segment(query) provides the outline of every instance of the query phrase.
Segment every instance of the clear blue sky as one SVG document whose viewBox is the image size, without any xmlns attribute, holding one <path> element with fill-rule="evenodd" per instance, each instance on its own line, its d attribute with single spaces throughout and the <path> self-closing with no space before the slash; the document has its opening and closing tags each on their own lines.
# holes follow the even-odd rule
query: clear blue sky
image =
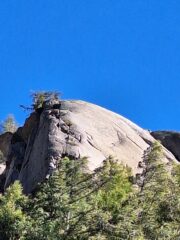
<svg viewBox="0 0 180 240">
<path fill-rule="evenodd" d="M 179 95 L 180 89 L 180 1 L 167 0 L 37 0 L 0 0 L 0 81 L 1 85 L 0 102 L 0 119 L 4 119 L 8 113 L 13 113 L 20 124 L 23 122 L 27 114 L 19 108 L 19 104 L 30 105 L 29 94 L 31 90 L 58 90 L 62 92 L 64 99 L 79 99 L 89 101 L 108 108 L 125 116 L 145 128 L 152 129 L 169 129 L 180 130 L 180 99 Z"/>
</svg>

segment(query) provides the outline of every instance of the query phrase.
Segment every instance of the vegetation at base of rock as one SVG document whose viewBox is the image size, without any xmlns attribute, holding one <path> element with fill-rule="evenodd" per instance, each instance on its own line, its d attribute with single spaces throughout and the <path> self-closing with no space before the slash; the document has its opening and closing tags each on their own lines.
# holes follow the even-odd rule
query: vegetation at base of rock
<svg viewBox="0 0 180 240">
<path fill-rule="evenodd" d="M 137 210 L 138 212 L 138 217 L 137 222 L 141 228 L 145 239 L 178 239 L 180 236 L 180 191 L 177 180 L 177 176 L 172 176 L 168 170 L 167 172 L 167 165 L 161 161 L 163 153 L 161 146 L 157 141 L 153 146 L 150 152 L 145 156 L 146 166 L 143 184 L 140 191 L 137 196 L 138 202 Z"/>
<path fill-rule="evenodd" d="M 138 188 L 133 186 L 130 181 L 131 172 L 129 168 L 122 165 L 110 158 L 105 161 L 102 166 L 92 173 L 87 170 L 87 159 L 72 160 L 65 158 L 60 160 L 57 169 L 50 178 L 38 186 L 35 192 L 29 197 L 23 195 L 21 185 L 17 182 L 9 187 L 4 195 L 0 197 L 0 239 L 51 240 L 61 239 L 106 240 L 124 239 L 135 240 L 155 240 L 157 239 L 178 240 L 180 236 L 180 195 L 179 182 L 180 176 L 179 165 L 172 166 L 171 172 L 167 170 L 167 165 L 161 161 L 163 153 L 160 144 L 156 142 L 144 156 L 145 167 L 142 174 L 142 185 Z"/>
<path fill-rule="evenodd" d="M 25 205 L 27 201 L 27 197 L 22 194 L 22 190 L 21 185 L 17 182 L 15 182 L 12 186 L 7 189 L 4 195 L 5 196 L 0 196 L 0 239 L 3 240 L 8 240 L 21 239 L 21 236 L 24 236 L 26 232 L 26 227 L 25 227 L 28 223 L 28 217 L 26 213 L 24 213 L 22 209 L 24 205 Z"/>
<path fill-rule="evenodd" d="M 89 239 L 94 236 L 94 237 L 98 234 L 102 224 L 108 223 L 112 212 L 108 209 L 104 210 L 101 206 L 104 201 L 103 197 L 105 193 L 110 193 L 115 191 L 116 185 L 115 176 L 123 175 L 126 180 L 123 181 L 129 183 L 121 186 L 124 190 L 122 188 L 122 195 L 119 194 L 119 203 L 125 198 L 131 190 L 128 172 L 125 167 L 123 168 L 118 168 L 118 164 L 110 159 L 108 159 L 104 162 L 103 166 L 99 168 L 93 173 L 88 173 L 86 167 L 87 159 L 73 160 L 69 160 L 68 158 L 64 158 L 59 164 L 58 169 L 48 181 L 41 185 L 33 198 L 32 205 L 29 210 L 29 214 L 34 221 L 33 231 L 28 238 L 39 239 Z M 108 185 L 111 181 L 111 189 L 107 190 Z M 97 198 L 97 196 L 101 189 L 101 193 Z M 36 225 L 39 221 L 41 224 Z"/>
<path fill-rule="evenodd" d="M 13 115 L 11 113 L 0 125 L 0 134 L 7 132 L 9 132 L 13 133 L 17 130 L 18 126 L 18 125 Z"/>
</svg>

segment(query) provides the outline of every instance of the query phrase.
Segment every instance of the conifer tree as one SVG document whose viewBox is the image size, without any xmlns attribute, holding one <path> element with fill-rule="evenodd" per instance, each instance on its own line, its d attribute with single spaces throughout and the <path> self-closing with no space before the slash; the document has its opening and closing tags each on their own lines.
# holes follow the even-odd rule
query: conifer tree
<svg viewBox="0 0 180 240">
<path fill-rule="evenodd" d="M 120 183 L 119 178 L 120 177 L 119 170 L 122 174 L 123 167 L 115 170 L 117 167 L 117 162 L 114 166 L 112 161 L 105 163 L 93 173 L 88 172 L 86 168 L 87 159 L 72 160 L 65 158 L 60 161 L 58 169 L 48 181 L 42 185 L 33 200 L 33 207 L 30 214 L 31 218 L 35 220 L 34 223 L 33 231 L 30 235 L 30 239 L 46 239 L 47 235 L 49 239 L 106 239 L 106 229 L 112 228 L 111 227 L 109 222 L 112 217 L 112 205 L 115 201 L 120 202 L 123 194 L 130 189 L 129 183 L 127 184 L 128 177 L 124 175 L 125 181 L 122 175 L 120 179 L 126 183 L 124 185 L 126 190 L 122 190 L 121 195 L 119 190 L 116 195 L 117 185 Z M 109 198 L 103 197 L 109 193 Z M 118 187 L 123 188 L 123 182 L 120 186 Z M 106 209 L 105 202 L 109 203 L 108 204 Z M 116 173 L 118 177 L 116 178 Z"/>
<path fill-rule="evenodd" d="M 60 160 L 57 169 L 48 180 L 38 186 L 36 190 L 29 199 L 22 194 L 22 189 L 19 183 L 15 182 L 0 198 L 0 239 L 27 240 L 76 240 L 113 240 L 117 239 L 126 240 L 179 240 L 180 234 L 180 192 L 179 183 L 180 176 L 179 165 L 175 164 L 171 167 L 163 161 L 163 153 L 161 145 L 156 141 L 147 152 L 144 157 L 145 167 L 142 174 L 143 180 L 140 188 L 133 188 L 129 180 L 131 173 L 130 169 L 115 161 L 111 158 L 106 159 L 102 166 L 91 172 L 87 169 L 87 159 L 74 159 L 65 158 Z"/>
<path fill-rule="evenodd" d="M 163 157 L 163 153 L 161 145 L 157 142 L 155 142 L 152 147 L 150 152 L 147 157 L 146 162 L 146 172 L 144 178 L 144 182 L 138 197 L 140 201 L 139 223 L 142 225 L 143 232 L 146 238 L 155 239 L 172 239 L 176 239 L 176 235 L 178 234 L 178 217 L 174 210 L 179 212 L 178 195 L 179 191 L 176 184 L 171 175 L 167 165 L 162 161 Z M 171 225 L 171 231 L 167 230 Z"/>
<path fill-rule="evenodd" d="M 1 128 L 0 126 L 1 130 L 1 133 L 9 132 L 14 133 L 17 129 L 18 126 L 15 119 L 13 115 L 8 115 L 8 116 L 5 120 L 5 121 L 1 123 Z"/>
<path fill-rule="evenodd" d="M 169 239 L 178 240 L 180 236 L 180 220 L 180 190 L 178 186 L 177 181 L 171 175 L 167 165 L 162 161 L 163 157 L 163 153 L 161 145 L 157 142 L 155 142 L 145 156 L 145 159 L 144 159 L 146 166 L 142 175 L 144 179 L 141 187 L 139 191 L 133 193 L 129 198 L 129 199 L 122 204 L 122 211 L 119 212 L 118 218 L 118 223 L 116 227 L 117 235 L 123 239 L 155 239 Z"/>
<path fill-rule="evenodd" d="M 55 91 L 54 92 L 50 91 L 40 91 L 38 92 L 34 92 L 31 94 L 32 102 L 32 107 L 35 111 L 36 110 L 43 107 L 43 103 L 46 101 L 53 100 L 58 100 L 59 98 L 60 93 Z"/>
<path fill-rule="evenodd" d="M 28 224 L 29 220 L 26 214 L 22 210 L 27 201 L 27 197 L 25 197 L 22 193 L 22 188 L 20 184 L 16 181 L 13 185 L 8 188 L 3 196 L 1 194 L 0 199 L 0 240 L 8 240 L 25 239 L 23 238 L 26 232 L 26 228 Z"/>
</svg>

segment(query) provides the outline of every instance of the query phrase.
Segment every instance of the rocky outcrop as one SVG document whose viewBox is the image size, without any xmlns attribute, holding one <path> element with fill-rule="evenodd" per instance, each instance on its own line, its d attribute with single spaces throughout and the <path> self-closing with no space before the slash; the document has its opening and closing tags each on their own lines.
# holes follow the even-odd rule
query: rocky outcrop
<svg viewBox="0 0 180 240">
<path fill-rule="evenodd" d="M 0 175 L 4 172 L 5 168 L 5 164 L 0 164 Z"/>
<path fill-rule="evenodd" d="M 9 151 L 10 151 L 11 141 L 13 134 L 9 132 L 7 132 L 1 135 L 0 136 L 0 149 L 2 152 L 5 158 L 7 158 Z"/>
<path fill-rule="evenodd" d="M 123 117 L 117 114 L 96 105 L 81 101 L 56 101 L 47 102 L 36 112 L 32 113 L 26 121 L 24 126 L 18 130 L 11 138 L 9 146 L 7 147 L 8 151 L 6 165 L 5 188 L 15 180 L 20 180 L 23 186 L 25 193 L 29 193 L 36 187 L 37 183 L 41 182 L 51 174 L 52 170 L 55 169 L 57 161 L 66 156 L 77 159 L 83 157 L 87 157 L 89 170 L 93 170 L 101 164 L 103 160 L 110 156 L 110 155 L 131 167 L 134 174 L 142 171 L 138 164 L 142 157 L 144 152 L 154 140 L 149 131 L 144 130 L 135 124 Z M 164 161 L 176 161 L 174 156 L 168 150 L 164 148 Z"/>
<path fill-rule="evenodd" d="M 173 153 L 173 154 L 179 162 L 180 160 L 180 132 L 170 131 L 155 131 L 150 134 L 156 139 L 160 141 L 164 147 L 168 149 L 169 151 Z"/>
</svg>

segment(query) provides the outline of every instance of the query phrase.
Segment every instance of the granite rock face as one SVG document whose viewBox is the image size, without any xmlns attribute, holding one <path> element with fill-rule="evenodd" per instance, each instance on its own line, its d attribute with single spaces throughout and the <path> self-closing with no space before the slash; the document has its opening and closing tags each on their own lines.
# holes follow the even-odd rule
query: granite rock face
<svg viewBox="0 0 180 240">
<path fill-rule="evenodd" d="M 55 102 L 51 101 L 43 105 L 43 108 L 31 114 L 22 128 L 19 128 L 15 134 L 11 136 L 9 144 L 7 140 L 6 153 L 7 159 L 6 163 L 4 188 L 8 187 L 11 183 L 17 179 L 21 181 L 25 193 L 30 193 L 36 187 L 37 183 L 41 182 L 50 175 L 55 168 L 57 161 L 66 156 L 77 159 L 83 157 L 88 157 L 88 169 L 92 171 L 102 163 L 102 161 L 111 155 L 115 158 L 131 167 L 134 174 L 141 172 L 142 170 L 138 165 L 144 153 L 151 143 L 155 140 L 148 131 L 141 128 L 125 118 L 115 113 L 93 104 L 81 101 L 57 101 Z M 164 161 L 176 161 L 174 155 L 164 148 Z M 0 150 L 1 148 L 1 136 L 0 138 Z"/>
<path fill-rule="evenodd" d="M 4 171 L 5 169 L 5 165 L 4 164 L 0 164 L 0 176 Z"/>
<path fill-rule="evenodd" d="M 10 150 L 11 141 L 13 134 L 9 132 L 8 132 L 6 133 L 5 133 L 1 135 L 0 136 L 0 149 L 5 157 L 6 159 Z"/>
</svg>

